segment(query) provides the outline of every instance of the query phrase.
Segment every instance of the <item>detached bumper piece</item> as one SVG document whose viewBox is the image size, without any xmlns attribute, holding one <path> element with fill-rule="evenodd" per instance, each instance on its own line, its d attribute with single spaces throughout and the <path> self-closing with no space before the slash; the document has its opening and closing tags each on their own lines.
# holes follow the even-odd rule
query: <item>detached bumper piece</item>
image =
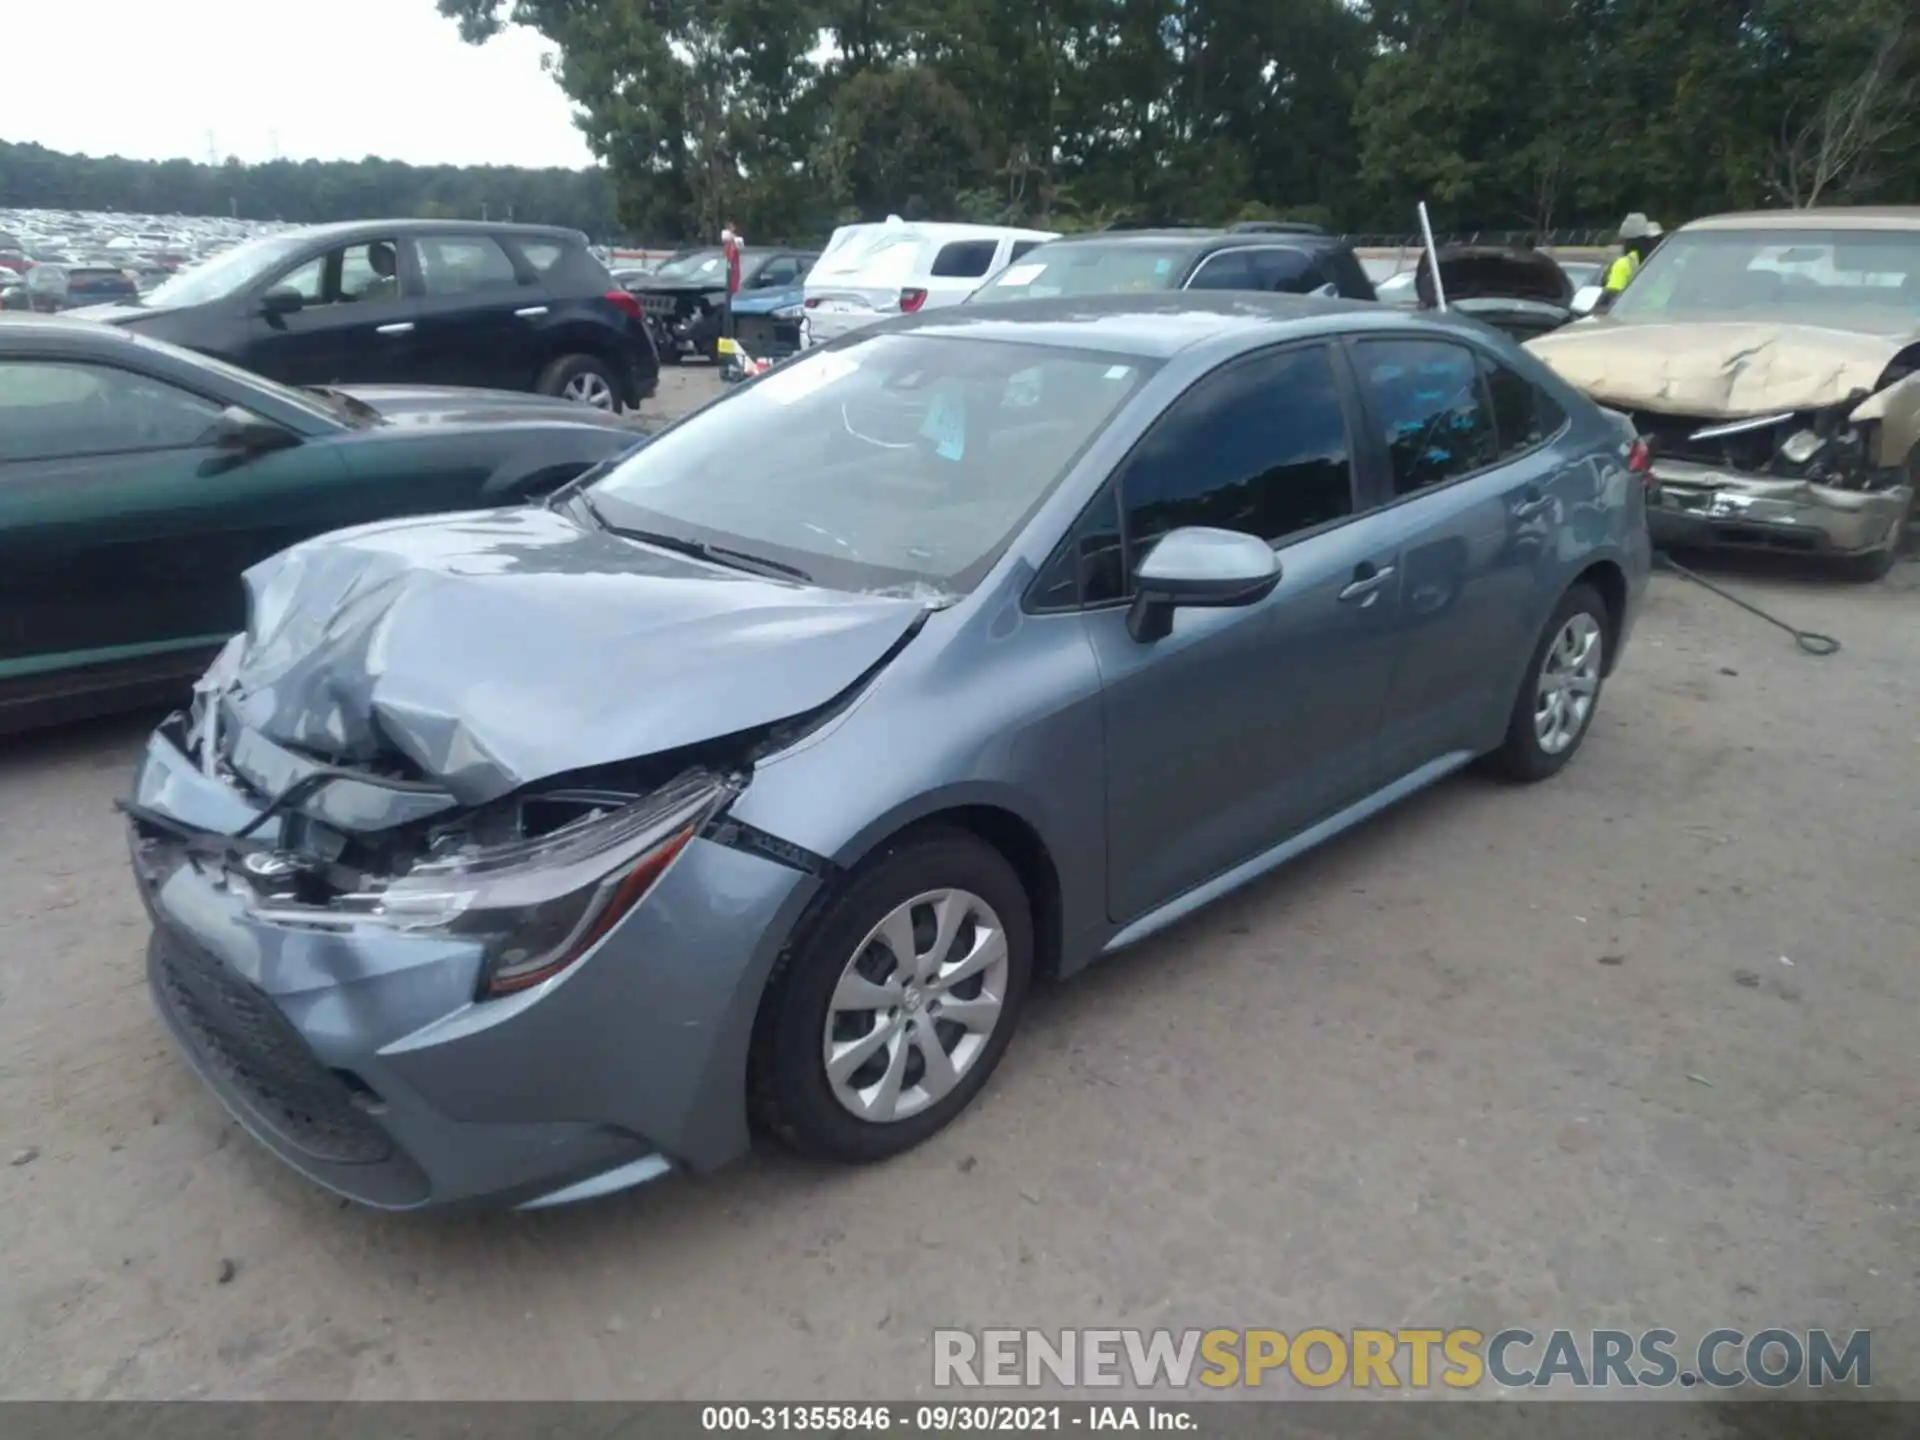
<svg viewBox="0 0 1920 1440">
<path fill-rule="evenodd" d="M 1652 540 L 1662 546 L 1714 546 L 1840 556 L 1869 553 L 1895 543 L 1914 494 L 1904 485 L 1875 490 L 1839 488 L 1810 481 L 1747 474 L 1682 461 L 1656 460 L 1653 473 L 1658 487 L 1648 511 Z"/>
</svg>

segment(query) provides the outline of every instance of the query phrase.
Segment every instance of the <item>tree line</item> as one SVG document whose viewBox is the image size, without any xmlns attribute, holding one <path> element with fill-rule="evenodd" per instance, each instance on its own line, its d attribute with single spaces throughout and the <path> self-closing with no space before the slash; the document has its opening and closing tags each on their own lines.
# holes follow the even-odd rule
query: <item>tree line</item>
<svg viewBox="0 0 1920 1440">
<path fill-rule="evenodd" d="M 31 146 L 0 146 L 0 203 L 191 211 L 307 221 L 384 214 L 509 215 L 657 244 L 714 237 L 732 219 L 754 240 L 815 242 L 837 223 L 886 215 L 1033 222 L 1068 230 L 1122 219 L 1153 222 L 1302 218 L 1352 232 L 1406 233 L 1419 198 L 1446 231 L 1604 228 L 1636 209 L 1668 224 L 1731 208 L 1920 199 L 1920 22 L 1913 0 L 590 0 L 436 0 L 469 41 L 481 42 L 509 22 L 533 27 L 558 49 L 553 69 L 602 168 L 583 172 L 405 166 L 383 161 L 212 166 L 58 156 Z"/>
<path fill-rule="evenodd" d="M 235 217 L 307 223 L 379 217 L 516 219 L 580 229 L 598 238 L 610 238 L 617 229 L 615 198 L 607 173 L 599 169 L 415 166 L 374 158 L 355 161 L 279 161 L 248 165 L 233 157 L 218 166 L 178 159 L 157 162 L 61 153 L 37 145 L 0 142 L 0 207 L 40 208 Z"/>
<path fill-rule="evenodd" d="M 437 0 L 473 41 L 511 22 L 531 26 L 559 49 L 556 75 L 614 180 L 622 221 L 640 233 L 710 236 L 732 218 L 751 236 L 800 240 L 847 219 L 905 215 L 1041 221 L 1063 228 L 1119 218 L 1214 221 L 1261 217 L 1312 219 L 1346 230 L 1405 232 L 1420 197 L 1452 231 L 1601 226 L 1639 209 L 1669 223 L 1723 208 L 1920 196 L 1920 25 L 1913 0 L 591 0 Z"/>
</svg>

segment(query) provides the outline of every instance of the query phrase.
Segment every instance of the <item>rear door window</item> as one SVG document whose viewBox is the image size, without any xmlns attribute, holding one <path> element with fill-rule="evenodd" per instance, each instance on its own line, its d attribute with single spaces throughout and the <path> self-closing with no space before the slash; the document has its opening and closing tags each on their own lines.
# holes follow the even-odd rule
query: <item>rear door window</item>
<svg viewBox="0 0 1920 1440">
<path fill-rule="evenodd" d="M 998 244 L 995 240 L 948 241 L 936 253 L 931 272 L 933 276 L 943 278 L 982 278 L 991 271 Z"/>
<path fill-rule="evenodd" d="M 466 295 L 514 289 L 521 283 L 511 259 L 503 248 L 489 236 L 453 236 L 449 237 L 424 237 L 414 242 L 425 293 L 430 296 Z"/>
<path fill-rule="evenodd" d="M 1468 475 L 1497 460 L 1496 428 L 1484 396 L 1475 351 L 1448 342 L 1408 339 L 1358 340 L 1353 349 L 1365 402 L 1391 461 L 1395 492 L 1403 496 Z"/>
<path fill-rule="evenodd" d="M 1565 412 L 1553 397 L 1515 372 L 1488 357 L 1481 356 L 1480 360 L 1497 434 L 1499 456 L 1502 460 L 1524 453 L 1552 438 L 1566 422 Z"/>
<path fill-rule="evenodd" d="M 1188 289 L 1245 291 L 1263 288 L 1260 283 L 1252 255 L 1246 250 L 1229 250 L 1216 253 L 1204 259 L 1188 284 Z"/>
<path fill-rule="evenodd" d="M 1255 252 L 1254 265 L 1261 289 L 1280 293 L 1311 294 L 1334 285 L 1332 279 L 1311 253 L 1299 249 L 1274 247 Z"/>
</svg>

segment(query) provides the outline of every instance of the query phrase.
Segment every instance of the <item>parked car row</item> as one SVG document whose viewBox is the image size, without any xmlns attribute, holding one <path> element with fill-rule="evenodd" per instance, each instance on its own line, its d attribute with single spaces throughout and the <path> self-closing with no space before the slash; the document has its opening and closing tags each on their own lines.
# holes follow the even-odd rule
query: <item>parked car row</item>
<svg viewBox="0 0 1920 1440">
<path fill-rule="evenodd" d="M 102 325 L 26 317 L 1 324 L 0 617 L 15 708 L 71 713 L 108 687 L 168 684 L 236 626 L 245 565 L 246 620 L 146 749 L 128 807 L 156 1004 L 193 1067 L 256 1137 L 309 1178 L 374 1206 L 565 1203 L 739 1156 L 755 1127 L 828 1159 L 874 1161 L 918 1144 L 968 1107 L 1012 1041 L 1031 981 L 1117 951 L 1471 761 L 1537 781 L 1576 754 L 1631 630 L 1657 538 L 1789 544 L 1880 567 L 1912 510 L 1920 410 L 1920 211 L 1724 217 L 1682 228 L 1590 319 L 1565 269 L 1527 250 L 1450 248 L 1416 274 L 1412 306 L 1384 305 L 1350 248 L 1307 227 L 1119 231 L 1070 238 L 891 223 L 839 235 L 803 286 L 811 347 L 649 439 L 591 408 L 489 391 L 280 385 L 141 335 L 143 307 L 267 337 L 328 308 L 391 339 L 505 296 L 512 319 L 559 320 L 572 250 L 565 231 L 389 224 L 275 238 Z M 685 256 L 690 292 L 704 297 L 710 256 Z M 648 338 L 636 296 L 604 301 Z M 407 300 L 419 320 L 354 310 Z"/>
</svg>

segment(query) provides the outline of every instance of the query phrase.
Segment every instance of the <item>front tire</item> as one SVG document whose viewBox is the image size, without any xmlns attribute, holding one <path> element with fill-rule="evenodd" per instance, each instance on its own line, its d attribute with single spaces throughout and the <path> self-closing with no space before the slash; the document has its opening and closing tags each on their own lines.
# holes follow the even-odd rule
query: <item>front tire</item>
<svg viewBox="0 0 1920 1440">
<path fill-rule="evenodd" d="M 1032 968 L 1033 940 L 1029 896 L 1001 853 L 964 831 L 943 828 L 904 838 L 861 866 L 816 920 L 806 925 L 777 969 L 762 1005 L 750 1068 L 751 1102 L 759 1126 L 802 1153 L 851 1164 L 887 1159 L 925 1141 L 957 1117 L 983 1088 L 1006 1050 L 1023 1010 Z"/>
<path fill-rule="evenodd" d="M 1501 747 L 1486 757 L 1488 769 L 1506 778 L 1525 783 L 1541 781 L 1559 772 L 1572 758 L 1586 738 L 1598 705 L 1613 632 L 1606 604 L 1592 587 L 1580 583 L 1567 592 L 1544 628 L 1511 711 L 1507 733 Z"/>
<path fill-rule="evenodd" d="M 620 407 L 620 388 L 613 370 L 595 355 L 575 354 L 559 357 L 543 371 L 537 383 L 537 389 L 544 394 L 577 402 L 599 410 L 617 413 Z"/>
</svg>

